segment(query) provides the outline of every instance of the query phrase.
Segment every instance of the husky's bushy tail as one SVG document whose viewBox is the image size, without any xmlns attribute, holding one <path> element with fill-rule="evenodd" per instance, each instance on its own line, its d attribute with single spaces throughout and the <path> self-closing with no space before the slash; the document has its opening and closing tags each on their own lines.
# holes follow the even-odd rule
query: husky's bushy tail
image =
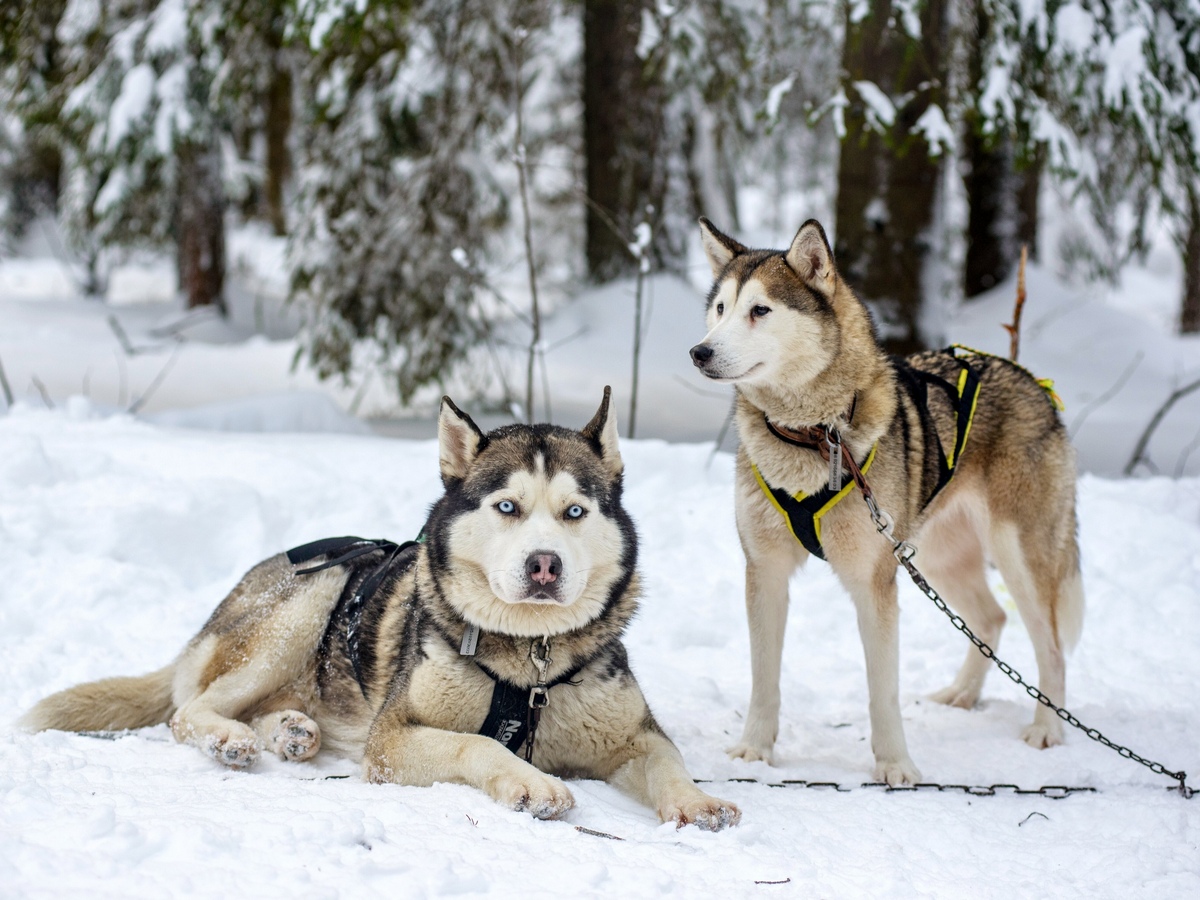
<svg viewBox="0 0 1200 900">
<path fill-rule="evenodd" d="M 19 726 L 31 731 L 55 730 L 72 731 L 109 731 L 134 729 L 167 722 L 175 710 L 173 699 L 174 663 L 144 676 L 115 677 L 79 685 L 56 693 L 42 700 L 19 720 Z"/>
</svg>

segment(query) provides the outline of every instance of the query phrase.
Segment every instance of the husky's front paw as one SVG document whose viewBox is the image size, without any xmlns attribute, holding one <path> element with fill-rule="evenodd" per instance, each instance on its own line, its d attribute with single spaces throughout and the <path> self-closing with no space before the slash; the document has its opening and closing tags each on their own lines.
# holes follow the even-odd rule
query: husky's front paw
<svg viewBox="0 0 1200 900">
<path fill-rule="evenodd" d="M 488 792 L 497 802 L 514 810 L 527 812 L 539 819 L 555 819 L 560 817 L 574 806 L 573 795 L 562 781 L 534 770 L 514 776 L 510 775 L 498 776 L 488 787 Z"/>
<path fill-rule="evenodd" d="M 734 804 L 701 793 L 698 797 L 681 803 L 673 803 L 657 810 L 662 822 L 674 822 L 677 828 L 689 824 L 693 824 L 704 830 L 717 831 L 739 823 L 741 816 L 739 808 Z"/>
<path fill-rule="evenodd" d="M 773 767 L 775 763 L 775 754 L 770 744 L 753 744 L 745 740 L 741 740 L 726 751 L 732 760 L 744 760 L 748 762 L 756 762 L 761 761 Z"/>
<path fill-rule="evenodd" d="M 885 783 L 892 787 L 916 784 L 921 781 L 921 773 L 909 758 L 895 761 L 877 761 L 873 776 L 877 782 Z"/>
<path fill-rule="evenodd" d="M 1064 740 L 1061 722 L 1056 719 L 1047 723 L 1034 722 L 1025 728 L 1021 734 L 1021 738 L 1034 749 L 1043 749 L 1062 744 Z"/>
</svg>

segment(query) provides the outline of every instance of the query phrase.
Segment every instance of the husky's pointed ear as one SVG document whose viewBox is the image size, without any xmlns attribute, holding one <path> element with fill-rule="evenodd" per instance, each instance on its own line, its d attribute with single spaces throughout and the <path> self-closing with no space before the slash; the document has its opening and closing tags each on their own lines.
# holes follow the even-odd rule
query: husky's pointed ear
<svg viewBox="0 0 1200 900">
<path fill-rule="evenodd" d="M 808 286 L 828 296 L 833 294 L 836 276 L 833 254 L 822 226 L 814 219 L 810 219 L 801 226 L 786 255 L 786 260 L 790 267 L 803 279 Z"/>
<path fill-rule="evenodd" d="M 592 419 L 581 431 L 584 438 L 589 441 L 597 451 L 611 477 L 618 477 L 624 470 L 618 447 L 618 433 L 616 416 L 611 406 L 611 387 L 606 385 L 600 407 Z"/>
<path fill-rule="evenodd" d="M 479 452 L 483 449 L 486 438 L 470 417 L 457 408 L 448 396 L 443 396 L 438 421 L 439 461 L 443 483 L 448 487 L 452 481 L 464 479 Z"/>
<path fill-rule="evenodd" d="M 732 238 L 717 230 L 708 218 L 702 217 L 698 220 L 701 227 L 702 243 L 713 273 L 714 278 L 717 278 L 731 260 L 739 254 L 746 252 L 747 248 Z"/>
</svg>

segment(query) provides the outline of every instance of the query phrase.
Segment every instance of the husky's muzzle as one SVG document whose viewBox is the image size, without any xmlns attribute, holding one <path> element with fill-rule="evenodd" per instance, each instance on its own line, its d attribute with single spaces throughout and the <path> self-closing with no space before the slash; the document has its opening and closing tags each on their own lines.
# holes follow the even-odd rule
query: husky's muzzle
<svg viewBox="0 0 1200 900">
<path fill-rule="evenodd" d="M 561 602 L 559 589 L 560 585 L 559 580 L 563 570 L 562 558 L 556 553 L 546 550 L 536 550 L 527 557 L 525 569 L 528 590 L 525 598 L 526 602 Z"/>
</svg>

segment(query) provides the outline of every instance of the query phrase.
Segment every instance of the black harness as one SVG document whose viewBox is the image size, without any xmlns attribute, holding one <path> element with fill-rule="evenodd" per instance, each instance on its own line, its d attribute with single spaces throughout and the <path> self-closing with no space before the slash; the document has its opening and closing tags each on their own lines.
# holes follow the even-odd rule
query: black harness
<svg viewBox="0 0 1200 900">
<path fill-rule="evenodd" d="M 956 416 L 955 441 L 948 457 L 931 422 L 927 423 L 937 455 L 937 482 L 922 507 L 927 507 L 952 478 L 966 444 L 976 409 L 980 387 L 979 373 L 964 360 L 956 356 L 956 348 L 952 346 L 944 351 L 960 368 L 957 380 L 953 382 L 932 373 L 903 364 L 897 365 L 896 370 L 901 384 L 908 392 L 923 418 L 928 417 L 928 387 L 933 386 L 944 391 Z"/>
<path fill-rule="evenodd" d="M 329 624 L 323 643 L 329 641 L 341 622 L 345 622 L 345 640 L 347 653 L 361 691 L 366 698 L 360 627 L 364 611 L 386 578 L 394 571 L 401 575 L 415 560 L 415 553 L 407 553 L 423 541 L 423 535 L 416 540 L 398 544 L 384 539 L 372 540 L 349 536 L 323 539 L 288 550 L 286 556 L 293 565 L 301 565 L 321 556 L 330 556 L 324 563 L 297 571 L 296 575 L 308 575 L 351 562 L 372 553 L 381 552 L 384 556 L 357 584 L 353 590 L 344 590 L 330 616 Z M 351 587 L 356 580 L 352 577 L 346 588 Z"/>
<path fill-rule="evenodd" d="M 490 708 L 486 718 L 478 733 L 494 739 L 516 754 L 536 730 L 536 709 L 530 687 L 523 687 L 505 680 L 476 661 L 477 666 L 494 681 L 494 685 Z M 547 690 L 563 683 L 577 685 L 573 680 L 580 672 L 584 665 L 579 665 L 546 683 Z"/>
<path fill-rule="evenodd" d="M 330 557 L 319 565 L 297 570 L 296 575 L 307 575 L 348 563 L 377 551 L 385 555 L 352 590 L 345 590 L 331 614 L 329 627 L 333 629 L 343 619 L 346 623 L 346 650 L 361 691 L 366 698 L 359 628 L 363 612 L 386 578 L 392 573 L 401 574 L 415 561 L 415 553 L 409 553 L 425 541 L 423 534 L 415 540 L 399 544 L 386 540 L 372 540 L 349 536 L 319 540 L 287 551 L 287 556 L 292 565 L 301 565 L 321 556 Z M 474 664 L 494 683 L 489 711 L 478 733 L 496 740 L 515 754 L 537 728 L 530 688 L 520 686 L 501 677 L 479 662 Z M 545 684 L 547 690 L 563 683 L 571 684 L 586 663 L 577 666 Z"/>
</svg>

